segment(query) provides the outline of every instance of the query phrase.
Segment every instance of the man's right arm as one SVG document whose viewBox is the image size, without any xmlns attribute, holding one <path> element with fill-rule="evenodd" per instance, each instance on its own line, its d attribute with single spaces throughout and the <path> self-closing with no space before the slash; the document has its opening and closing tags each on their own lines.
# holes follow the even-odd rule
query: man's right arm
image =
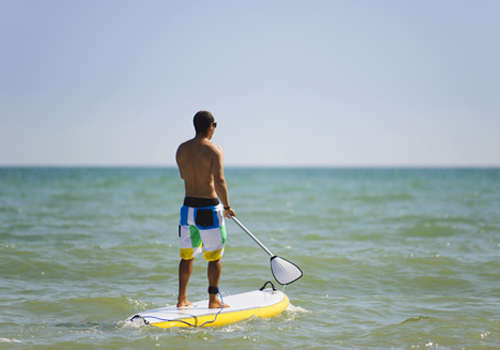
<svg viewBox="0 0 500 350">
<path fill-rule="evenodd" d="M 215 145 L 214 150 L 214 156 L 212 170 L 213 175 L 214 179 L 214 185 L 217 195 L 221 201 L 224 207 L 224 215 L 229 217 L 229 215 L 236 216 L 235 212 L 230 206 L 229 202 L 227 186 L 224 175 L 223 162 L 223 151 L 221 147 Z"/>
</svg>

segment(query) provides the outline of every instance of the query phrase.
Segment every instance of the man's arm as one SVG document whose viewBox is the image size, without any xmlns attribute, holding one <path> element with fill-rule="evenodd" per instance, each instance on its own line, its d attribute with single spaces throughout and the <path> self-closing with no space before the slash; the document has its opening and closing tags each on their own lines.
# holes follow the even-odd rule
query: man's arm
<svg viewBox="0 0 500 350">
<path fill-rule="evenodd" d="M 214 156 L 212 168 L 212 171 L 214 179 L 214 185 L 217 195 L 221 201 L 224 207 L 229 209 L 224 209 L 224 215 L 229 217 L 229 215 L 236 216 L 234 210 L 230 207 L 228 195 L 227 185 L 224 177 L 223 160 L 224 156 L 222 148 L 219 146 L 215 145 L 214 150 Z"/>
<path fill-rule="evenodd" d="M 180 161 L 180 155 L 182 151 L 181 149 L 182 147 L 182 143 L 178 148 L 176 154 L 176 162 L 179 170 L 180 176 L 183 180 L 184 179 L 181 168 Z"/>
</svg>

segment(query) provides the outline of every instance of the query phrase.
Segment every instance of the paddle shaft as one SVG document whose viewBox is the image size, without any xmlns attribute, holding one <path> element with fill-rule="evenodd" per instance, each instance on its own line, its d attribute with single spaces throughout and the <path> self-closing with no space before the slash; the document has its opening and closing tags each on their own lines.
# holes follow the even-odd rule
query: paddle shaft
<svg viewBox="0 0 500 350">
<path fill-rule="evenodd" d="M 236 217 L 232 216 L 231 215 L 231 219 L 246 233 L 266 252 L 271 258 L 274 257 L 274 254 L 267 248 L 240 222 Z"/>
</svg>

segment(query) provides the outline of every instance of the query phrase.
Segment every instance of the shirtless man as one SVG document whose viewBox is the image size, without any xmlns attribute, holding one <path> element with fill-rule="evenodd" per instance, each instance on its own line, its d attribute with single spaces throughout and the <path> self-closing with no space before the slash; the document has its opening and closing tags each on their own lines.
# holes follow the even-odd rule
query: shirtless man
<svg viewBox="0 0 500 350">
<path fill-rule="evenodd" d="M 187 287 L 193 267 L 194 258 L 203 251 L 204 259 L 208 261 L 209 301 L 209 308 L 230 307 L 227 305 L 223 305 L 217 297 L 218 287 L 221 271 L 221 260 L 226 239 L 226 233 L 224 217 L 236 216 L 229 204 L 228 193 L 223 170 L 223 149 L 210 141 L 215 131 L 217 124 L 212 114 L 206 111 L 199 111 L 194 118 L 194 123 L 196 134 L 194 138 L 183 143 L 179 147 L 176 154 L 176 159 L 180 174 L 185 184 L 185 201 L 181 209 L 179 230 L 181 253 L 181 259 L 179 267 L 179 291 L 177 307 L 193 305 L 187 298 Z"/>
</svg>

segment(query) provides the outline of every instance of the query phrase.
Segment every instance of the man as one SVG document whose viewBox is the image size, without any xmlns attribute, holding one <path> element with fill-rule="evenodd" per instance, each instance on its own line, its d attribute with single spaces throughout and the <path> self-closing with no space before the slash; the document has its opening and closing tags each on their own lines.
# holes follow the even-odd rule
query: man
<svg viewBox="0 0 500 350">
<path fill-rule="evenodd" d="M 179 291 L 177 307 L 193 305 L 187 298 L 187 287 L 193 267 L 194 258 L 203 251 L 204 259 L 208 261 L 209 301 L 209 308 L 230 307 L 223 304 L 217 297 L 218 287 L 221 271 L 221 260 L 224 250 L 226 235 L 224 217 L 235 216 L 235 211 L 229 206 L 228 192 L 223 170 L 223 149 L 210 141 L 215 131 L 217 124 L 212 114 L 207 111 L 200 111 L 195 116 L 193 120 L 196 132 L 196 136 L 180 145 L 176 154 L 176 159 L 180 174 L 185 184 L 185 198 L 184 205 L 181 209 L 179 231 L 181 254 L 181 261 L 179 267 Z"/>
</svg>

